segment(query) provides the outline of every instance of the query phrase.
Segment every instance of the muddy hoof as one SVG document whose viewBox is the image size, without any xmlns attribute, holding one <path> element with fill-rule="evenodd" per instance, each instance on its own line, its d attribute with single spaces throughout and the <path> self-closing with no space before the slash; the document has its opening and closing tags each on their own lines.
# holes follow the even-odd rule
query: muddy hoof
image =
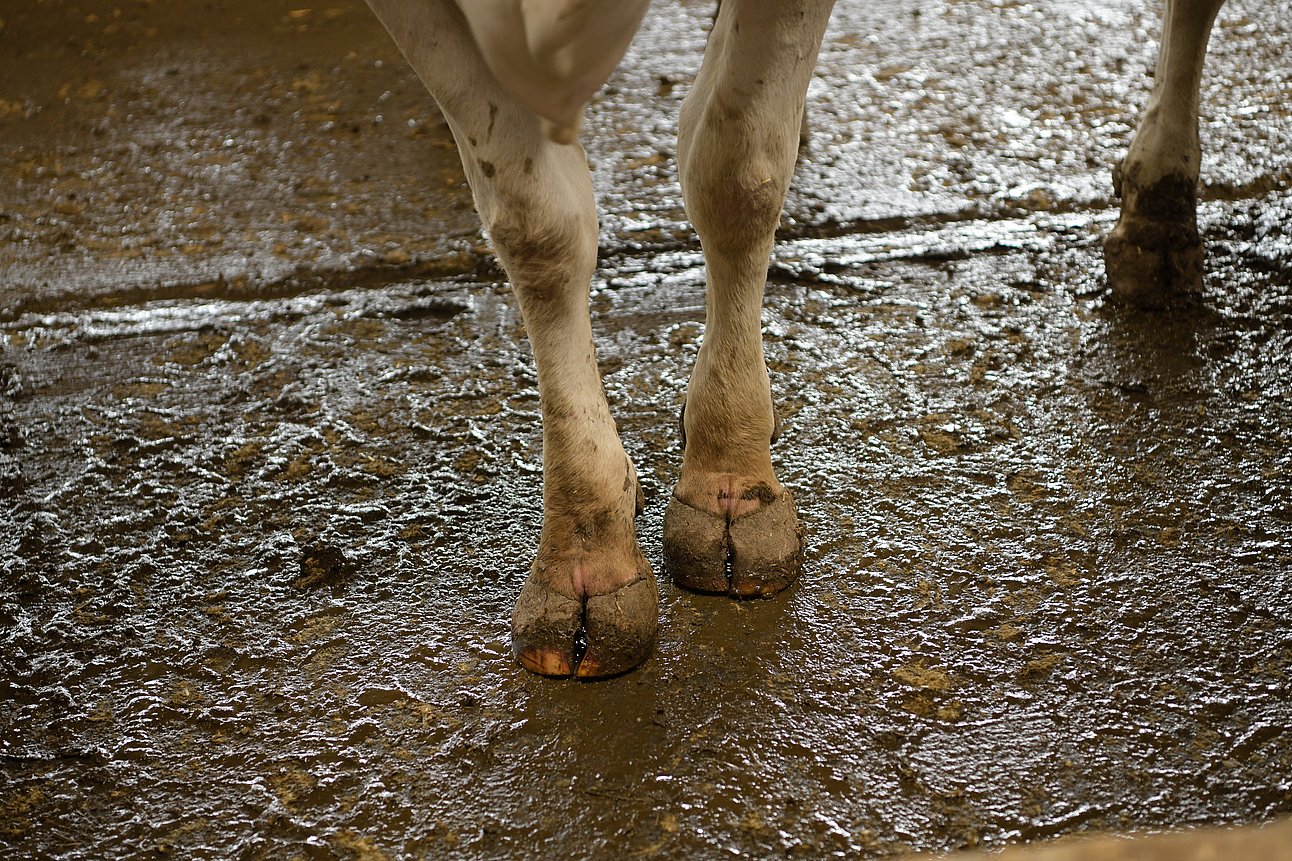
<svg viewBox="0 0 1292 861">
<path fill-rule="evenodd" d="M 787 489 L 783 494 L 757 510 L 729 521 L 725 517 L 700 510 L 675 497 L 670 500 L 665 513 L 663 543 L 666 570 L 675 584 L 698 592 L 730 594 L 735 597 L 769 597 L 787 588 L 802 570 L 802 543 L 791 493 Z"/>
<path fill-rule="evenodd" d="M 1197 233 L 1186 225 L 1148 225 L 1132 231 L 1116 228 L 1105 241 L 1104 256 L 1108 282 L 1116 299 L 1145 309 L 1161 309 L 1196 296 L 1201 291 L 1203 267 L 1203 248 Z"/>
<path fill-rule="evenodd" d="M 1148 309 L 1158 309 L 1188 302 L 1199 294 L 1202 284 L 1203 248 L 1196 221 L 1197 177 L 1171 172 L 1150 182 L 1143 181 L 1144 166 L 1131 163 L 1129 157 L 1113 170 L 1114 191 L 1123 198 L 1120 218 L 1104 243 L 1105 270 L 1114 300 Z"/>
<path fill-rule="evenodd" d="M 587 646 L 575 673 L 578 677 L 591 679 L 617 675 L 635 668 L 649 656 L 656 639 L 658 620 L 658 591 L 654 575 L 648 570 L 643 577 L 608 595 L 591 597 L 586 600 L 585 619 Z"/>
<path fill-rule="evenodd" d="M 521 665 L 532 672 L 547 676 L 592 679 L 622 674 L 641 664 L 651 653 L 656 637 L 658 621 L 658 593 L 653 573 L 647 568 L 638 578 L 610 594 L 581 599 L 561 595 L 542 585 L 531 575 L 517 600 L 512 619 L 512 651 Z"/>
</svg>

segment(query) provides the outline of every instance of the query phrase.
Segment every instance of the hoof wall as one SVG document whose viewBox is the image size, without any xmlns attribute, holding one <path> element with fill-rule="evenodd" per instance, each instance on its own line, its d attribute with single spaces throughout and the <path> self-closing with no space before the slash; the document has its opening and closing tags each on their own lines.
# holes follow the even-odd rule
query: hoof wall
<svg viewBox="0 0 1292 861">
<path fill-rule="evenodd" d="M 1148 235 L 1137 241 L 1116 229 L 1104 243 L 1105 271 L 1115 299 L 1148 310 L 1163 309 L 1195 296 L 1202 290 L 1203 252 L 1201 242 L 1195 237 L 1167 237 Z"/>
<path fill-rule="evenodd" d="M 666 510 L 664 524 L 664 552 L 666 569 L 673 582 L 682 587 L 700 592 L 729 594 L 734 597 L 769 597 L 787 588 L 801 573 L 803 544 L 791 493 L 785 492 L 755 511 L 732 520 L 696 508 L 676 497 L 671 499 Z"/>
<path fill-rule="evenodd" d="M 516 604 L 512 620 L 512 647 L 518 662 L 527 670 L 545 676 L 591 679 L 619 675 L 635 668 L 650 655 L 656 639 L 658 624 L 658 592 L 653 574 L 647 569 L 638 578 L 612 593 L 580 599 L 562 595 L 540 584 L 532 575 L 524 586 Z"/>
</svg>

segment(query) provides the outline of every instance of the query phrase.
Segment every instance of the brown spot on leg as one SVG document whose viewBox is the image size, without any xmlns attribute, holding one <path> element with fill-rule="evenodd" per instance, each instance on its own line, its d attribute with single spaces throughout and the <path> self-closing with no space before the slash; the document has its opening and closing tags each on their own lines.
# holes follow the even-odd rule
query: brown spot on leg
<svg viewBox="0 0 1292 861">
<path fill-rule="evenodd" d="M 765 506 L 776 500 L 776 495 L 772 488 L 764 482 L 759 482 L 741 493 L 739 498 L 743 501 L 756 501 Z"/>
</svg>

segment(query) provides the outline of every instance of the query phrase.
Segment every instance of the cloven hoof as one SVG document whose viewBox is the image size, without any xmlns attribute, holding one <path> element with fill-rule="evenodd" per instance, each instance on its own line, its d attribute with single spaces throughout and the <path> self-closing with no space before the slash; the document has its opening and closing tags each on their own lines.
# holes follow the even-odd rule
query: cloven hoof
<svg viewBox="0 0 1292 861">
<path fill-rule="evenodd" d="M 801 572 L 803 557 L 803 537 L 799 528 L 792 496 L 787 489 L 782 494 L 750 513 L 731 519 L 696 508 L 676 496 L 670 499 L 665 513 L 663 538 L 665 567 L 674 584 L 699 592 L 728 594 L 737 598 L 770 597 L 788 588 Z"/>
<path fill-rule="evenodd" d="M 562 595 L 543 585 L 533 575 L 528 579 L 517 600 L 512 619 L 512 646 L 516 658 L 525 669 L 546 676 L 593 679 L 619 675 L 635 668 L 650 655 L 656 639 L 658 624 L 658 592 L 654 575 L 647 566 L 636 579 L 609 594 L 578 598 Z"/>
<path fill-rule="evenodd" d="M 1104 245 L 1105 272 L 1114 300 L 1150 310 L 1158 310 L 1188 301 L 1200 294 L 1203 277 L 1203 247 L 1197 232 L 1188 225 L 1170 224 L 1141 224 L 1132 230 L 1119 225 L 1106 239 Z"/>
</svg>

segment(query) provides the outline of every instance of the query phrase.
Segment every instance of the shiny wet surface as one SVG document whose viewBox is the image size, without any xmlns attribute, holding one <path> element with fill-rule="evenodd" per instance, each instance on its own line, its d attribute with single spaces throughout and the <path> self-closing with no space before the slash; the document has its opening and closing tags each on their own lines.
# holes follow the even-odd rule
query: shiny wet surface
<svg viewBox="0 0 1292 861">
<path fill-rule="evenodd" d="M 661 587 L 661 638 L 654 656 L 634 674 L 597 684 L 543 681 L 515 667 L 507 620 L 538 538 L 541 467 L 536 380 L 517 310 L 481 245 L 450 144 L 430 102 L 363 8 L 225 2 L 201 26 L 176 7 L 93 3 L 3 14 L 0 121 L 0 491 L 0 776 L 0 844 L 9 856 L 111 858 L 139 854 L 352 857 L 867 856 L 1042 838 L 1077 830 L 1256 821 L 1292 811 L 1292 246 L 1289 242 L 1289 30 L 1272 4 L 1236 3 L 1221 14 L 1204 94 L 1206 293 L 1195 308 L 1160 316 L 1107 305 L 1098 243 L 1114 219 L 1107 174 L 1145 97 L 1156 11 L 1135 3 L 1089 2 L 1056 16 L 1028 6 L 974 2 L 840 6 L 809 101 L 814 123 L 769 276 L 764 339 L 784 427 L 774 455 L 809 532 L 805 580 L 776 601 L 737 603 Z M 602 265 L 591 295 L 605 387 L 648 498 L 638 532 L 658 572 L 662 513 L 680 464 L 674 423 L 703 324 L 703 265 L 682 217 L 671 148 L 677 106 L 698 61 L 708 4 L 663 4 L 588 121 L 603 218 Z"/>
</svg>

